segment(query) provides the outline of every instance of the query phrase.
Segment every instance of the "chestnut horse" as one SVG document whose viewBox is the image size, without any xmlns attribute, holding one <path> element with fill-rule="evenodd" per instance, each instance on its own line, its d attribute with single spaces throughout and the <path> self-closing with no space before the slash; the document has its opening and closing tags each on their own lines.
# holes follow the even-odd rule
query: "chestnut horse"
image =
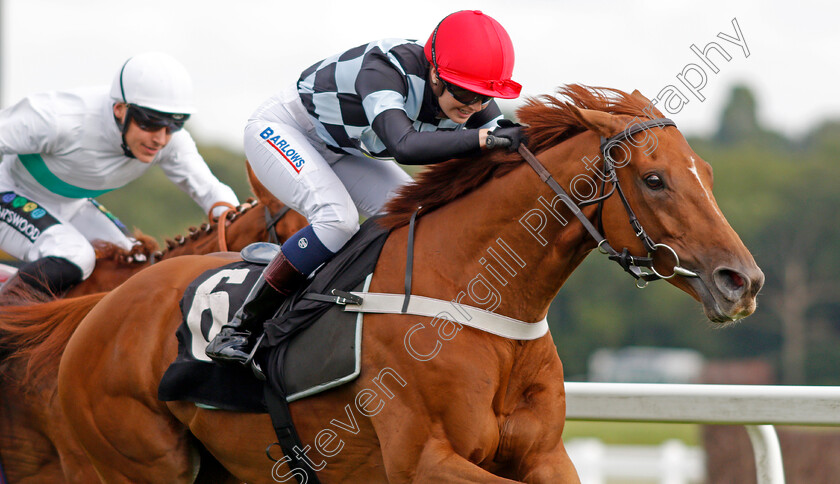
<svg viewBox="0 0 840 484">
<path fill-rule="evenodd" d="M 96 476 L 80 448 L 76 445 L 64 425 L 61 410 L 55 397 L 58 360 L 73 327 L 66 325 L 55 327 L 56 320 L 49 319 L 51 304 L 14 308 L 0 308 L 0 355 L 4 348 L 15 350 L 8 359 L 0 363 L 0 463 L 11 481 L 62 482 L 65 478 L 73 482 L 88 482 Z M 250 243 L 277 238 L 283 241 L 308 223 L 298 212 L 290 211 L 261 185 L 248 167 L 249 182 L 257 201 L 244 204 L 226 214 L 227 225 L 221 238 L 216 223 L 190 229 L 187 237 L 179 236 L 167 241 L 167 249 L 163 251 L 137 250 L 128 253 L 111 244 L 97 244 L 98 257 L 96 269 L 91 277 L 69 290 L 65 297 L 79 296 L 112 289 L 154 261 L 189 254 L 204 254 L 218 252 L 224 242 L 224 250 L 238 251 Z M 78 300 L 82 307 L 100 299 L 99 295 Z M 142 249 L 157 248 L 146 238 L 142 238 Z M 137 253 L 144 254 L 148 262 L 134 262 Z"/>
<path fill-rule="evenodd" d="M 352 383 L 291 403 L 291 412 L 305 448 L 298 450 L 323 482 L 431 482 L 542 483 L 579 482 L 561 438 L 566 416 L 562 366 L 550 333 L 529 341 L 511 340 L 472 328 L 407 314 L 372 314 L 365 316 L 361 376 Z M 392 229 L 374 271 L 370 292 L 401 294 L 404 286 L 409 217 L 422 205 L 415 232 L 413 294 L 476 306 L 528 323 L 540 322 L 566 279 L 596 245 L 580 221 L 554 198 L 554 192 L 542 179 L 553 180 L 579 194 L 599 152 L 599 138 L 615 135 L 647 115 L 661 116 L 641 94 L 572 86 L 561 91 L 565 98 L 547 96 L 530 100 L 517 113 L 527 127 L 530 146 L 553 178 L 541 177 L 515 153 L 485 152 L 476 159 L 453 160 L 430 168 L 394 198 L 382 223 Z M 191 439 L 195 438 L 237 479 L 251 483 L 291 482 L 294 470 L 266 459 L 266 447 L 276 440 L 268 415 L 203 409 L 190 402 L 160 402 L 156 397 L 159 380 L 178 350 L 174 333 L 181 320 L 179 301 L 186 286 L 203 271 L 228 262 L 213 256 L 189 256 L 167 260 L 136 275 L 96 303 L 72 335 L 60 363 L 58 396 L 71 427 L 105 483 L 189 482 L 196 463 Z M 590 227 L 600 227 L 611 245 L 643 257 L 646 251 L 627 218 L 630 206 L 651 239 L 669 248 L 654 252 L 655 267 L 669 282 L 699 300 L 710 320 L 723 324 L 752 314 L 764 275 L 719 209 L 711 193 L 712 168 L 691 149 L 676 127 L 650 127 L 633 135 L 613 161 L 621 193 L 582 210 Z M 69 315 L 76 303 L 67 301 L 61 311 Z"/>
</svg>

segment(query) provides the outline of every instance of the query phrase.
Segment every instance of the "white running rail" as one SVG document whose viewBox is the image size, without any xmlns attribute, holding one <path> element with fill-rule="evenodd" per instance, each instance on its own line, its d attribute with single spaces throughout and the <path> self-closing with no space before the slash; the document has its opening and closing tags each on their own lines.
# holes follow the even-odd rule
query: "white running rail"
<svg viewBox="0 0 840 484">
<path fill-rule="evenodd" d="M 828 426 L 840 425 L 840 387 L 747 385 L 663 384 L 566 382 L 566 419 L 571 420 L 587 420 L 684 423 L 729 424 L 745 425 L 752 443 L 757 470 L 758 484 L 784 484 L 784 476 L 781 452 L 773 424 Z"/>
</svg>

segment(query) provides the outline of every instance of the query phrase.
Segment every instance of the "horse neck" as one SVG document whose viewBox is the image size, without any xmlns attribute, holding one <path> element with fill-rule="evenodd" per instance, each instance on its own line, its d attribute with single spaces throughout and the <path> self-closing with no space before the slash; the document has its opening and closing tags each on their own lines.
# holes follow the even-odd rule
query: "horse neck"
<svg viewBox="0 0 840 484">
<path fill-rule="evenodd" d="M 549 304 L 565 281 L 595 245 L 584 228 L 562 203 L 555 204 L 566 225 L 557 220 L 542 202 L 549 205 L 556 195 L 527 164 L 523 164 L 508 174 L 492 180 L 473 192 L 422 218 L 417 227 L 418 254 L 415 260 L 416 267 L 435 267 L 437 273 L 423 290 L 441 297 L 449 297 L 460 292 L 466 293 L 460 303 L 478 307 L 525 321 L 536 321 L 545 316 Z M 568 187 L 573 177 L 586 171 L 581 157 L 597 149 L 584 136 L 577 136 L 542 153 L 538 157 L 562 187 Z M 540 215 L 545 219 L 545 226 L 537 234 L 523 223 L 530 214 L 533 223 Z M 585 210 L 591 216 L 595 208 L 589 208 Z"/>
</svg>

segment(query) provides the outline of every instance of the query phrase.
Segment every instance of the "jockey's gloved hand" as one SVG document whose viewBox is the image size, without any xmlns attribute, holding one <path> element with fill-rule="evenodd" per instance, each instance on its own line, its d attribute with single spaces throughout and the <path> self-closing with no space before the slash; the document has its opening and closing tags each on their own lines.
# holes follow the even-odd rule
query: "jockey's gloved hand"
<svg viewBox="0 0 840 484">
<path fill-rule="evenodd" d="M 510 141 L 510 145 L 506 147 L 510 151 L 517 151 L 521 143 L 527 144 L 527 139 L 524 132 L 524 127 L 520 124 L 507 119 L 503 119 L 497 122 L 498 127 L 488 133 L 488 134 L 498 138 L 504 138 Z"/>
</svg>

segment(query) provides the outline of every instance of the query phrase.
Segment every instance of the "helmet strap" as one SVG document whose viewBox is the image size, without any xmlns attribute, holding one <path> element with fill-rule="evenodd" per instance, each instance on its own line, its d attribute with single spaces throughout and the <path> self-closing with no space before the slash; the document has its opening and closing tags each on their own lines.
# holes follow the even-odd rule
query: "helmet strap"
<svg viewBox="0 0 840 484">
<path fill-rule="evenodd" d="M 120 89 L 123 101 L 126 106 L 126 112 L 121 127 L 121 141 L 122 139 L 121 147 L 126 157 L 135 158 L 135 156 L 127 145 L 125 136 L 131 121 L 131 108 L 126 99 L 123 81 L 123 75 L 126 67 L 131 58 L 129 58 L 123 65 L 120 71 Z"/>
<path fill-rule="evenodd" d="M 430 52 L 432 57 L 431 61 L 435 71 L 435 76 L 440 79 L 440 74 L 436 59 L 436 38 L 439 28 L 446 19 L 453 14 L 449 14 L 441 20 L 435 28 L 432 35 L 431 48 Z M 445 87 L 441 95 L 441 96 L 435 94 L 433 89 L 432 92 L 434 100 L 435 117 L 440 118 L 445 118 L 447 117 L 440 106 L 439 99 L 445 93 Z"/>
<path fill-rule="evenodd" d="M 439 71 L 436 60 L 436 48 L 435 50 L 436 42 L 436 38 L 438 30 L 441 25 L 448 17 L 453 14 L 449 14 L 441 20 L 435 28 L 432 35 L 431 49 L 430 51 L 432 59 L 431 60 L 437 74 L 439 76 Z"/>
<path fill-rule="evenodd" d="M 440 105 L 440 98 L 445 92 L 445 88 L 440 96 L 435 93 L 435 89 L 432 85 L 436 86 L 440 84 L 439 82 L 434 82 L 434 78 L 431 71 L 431 67 L 430 65 L 429 76 L 429 82 L 426 87 L 429 89 L 433 110 L 434 108 L 434 117 L 442 119 L 446 117 Z M 434 76 L 438 76 L 436 71 Z"/>
<path fill-rule="evenodd" d="M 127 145 L 125 136 L 131 121 L 131 110 L 127 103 L 126 106 L 126 112 L 123 119 L 123 121 L 121 124 L 119 120 L 115 115 L 115 120 L 120 129 L 121 135 L 121 147 L 125 156 L 131 158 L 136 158 L 135 156 Z"/>
</svg>

